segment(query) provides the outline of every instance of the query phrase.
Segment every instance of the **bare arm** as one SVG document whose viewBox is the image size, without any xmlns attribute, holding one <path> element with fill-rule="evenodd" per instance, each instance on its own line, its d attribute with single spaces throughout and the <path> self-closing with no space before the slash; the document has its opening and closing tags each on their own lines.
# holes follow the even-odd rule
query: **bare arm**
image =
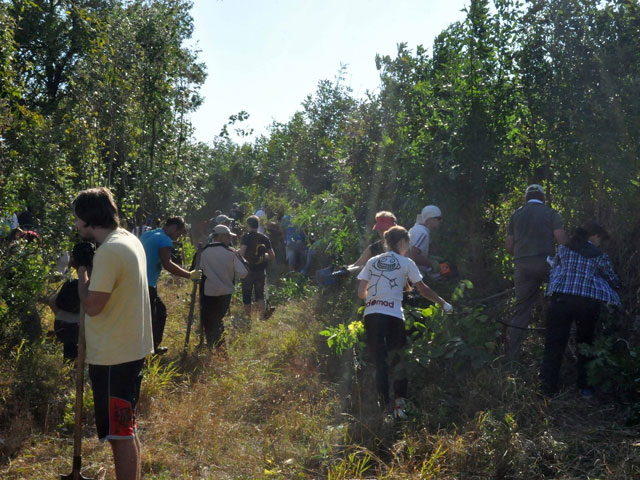
<svg viewBox="0 0 640 480">
<path fill-rule="evenodd" d="M 358 260 L 349 266 L 350 267 L 363 267 L 366 263 L 371 257 L 371 252 L 370 247 L 367 247 L 362 253 Z"/>
<path fill-rule="evenodd" d="M 110 297 L 111 293 L 91 291 L 89 289 L 89 278 L 85 267 L 78 267 L 78 277 L 79 281 L 78 286 L 78 292 L 85 313 L 91 316 L 98 315 L 104 308 Z"/>
<path fill-rule="evenodd" d="M 567 244 L 569 239 L 568 238 L 564 229 L 557 229 L 553 231 L 553 234 L 555 239 L 558 244 L 563 245 Z"/>
<path fill-rule="evenodd" d="M 448 303 L 433 290 L 422 281 L 415 283 L 415 286 L 421 295 L 429 300 L 430 300 L 443 306 Z"/>
<path fill-rule="evenodd" d="M 174 275 L 184 278 L 189 278 L 189 271 L 182 268 L 171 260 L 171 251 L 170 247 L 163 247 L 159 249 L 159 255 L 163 268 Z"/>
<path fill-rule="evenodd" d="M 270 248 L 266 253 L 266 259 L 269 260 L 275 259 L 275 253 L 273 249 L 274 248 Z"/>
<path fill-rule="evenodd" d="M 366 280 L 360 280 L 360 282 L 358 286 L 358 297 L 364 300 L 367 296 L 368 283 L 370 283 Z"/>
<path fill-rule="evenodd" d="M 430 265 L 428 257 L 425 257 L 418 248 L 411 246 L 406 256 L 411 259 L 419 266 L 425 267 L 429 267 Z"/>
<path fill-rule="evenodd" d="M 507 235 L 505 241 L 505 247 L 507 252 L 512 255 L 514 254 L 514 247 L 515 243 L 514 236 L 512 235 Z"/>
<path fill-rule="evenodd" d="M 240 246 L 239 252 L 241 257 L 245 258 L 246 250 L 247 250 L 247 246 L 244 244 Z"/>
<path fill-rule="evenodd" d="M 235 274 L 236 278 L 241 279 L 245 278 L 248 274 L 248 270 L 246 262 L 242 256 L 240 255 L 238 251 L 234 251 L 235 258 L 234 259 L 234 266 Z"/>
</svg>

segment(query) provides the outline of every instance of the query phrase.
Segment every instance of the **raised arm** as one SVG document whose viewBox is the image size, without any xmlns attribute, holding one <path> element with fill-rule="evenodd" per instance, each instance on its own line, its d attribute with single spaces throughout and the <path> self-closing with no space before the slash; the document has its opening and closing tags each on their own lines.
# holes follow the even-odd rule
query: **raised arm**
<svg viewBox="0 0 640 480">
<path fill-rule="evenodd" d="M 86 269 L 83 265 L 78 268 L 78 293 L 85 313 L 91 316 L 97 315 L 103 310 L 111 295 L 111 293 L 92 291 L 89 290 L 89 277 Z"/>
<path fill-rule="evenodd" d="M 420 281 L 414 284 L 421 295 L 426 298 L 436 303 L 440 304 L 443 308 L 445 312 L 451 312 L 453 309 L 453 307 L 422 281 Z"/>
<path fill-rule="evenodd" d="M 407 257 L 413 260 L 418 266 L 425 267 L 429 267 L 430 263 L 428 257 L 425 257 L 418 248 L 411 246 L 408 251 Z"/>
<path fill-rule="evenodd" d="M 363 267 L 371 257 L 371 251 L 369 245 L 362 253 L 360 257 L 352 264 L 348 267 Z"/>
<path fill-rule="evenodd" d="M 190 272 L 184 269 L 172 261 L 171 256 L 171 247 L 163 247 L 159 249 L 159 255 L 163 268 L 172 274 L 184 278 L 190 278 Z"/>
</svg>

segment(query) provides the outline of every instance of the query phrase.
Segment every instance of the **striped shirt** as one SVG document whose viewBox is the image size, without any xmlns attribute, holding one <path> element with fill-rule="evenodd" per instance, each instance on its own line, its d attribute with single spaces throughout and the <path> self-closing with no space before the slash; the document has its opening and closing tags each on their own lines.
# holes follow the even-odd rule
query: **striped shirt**
<svg viewBox="0 0 640 480">
<path fill-rule="evenodd" d="M 553 259 L 552 267 L 546 293 L 547 296 L 558 293 L 587 297 L 611 304 L 620 305 L 620 298 L 613 288 L 618 288 L 619 280 L 613 269 L 609 257 L 603 253 L 592 256 L 585 256 L 562 245 Z M 594 246 L 590 251 L 599 252 Z"/>
<path fill-rule="evenodd" d="M 410 239 L 410 246 L 417 248 L 424 257 L 428 257 L 429 253 L 430 237 L 430 231 L 425 225 L 416 223 L 409 231 Z"/>
</svg>

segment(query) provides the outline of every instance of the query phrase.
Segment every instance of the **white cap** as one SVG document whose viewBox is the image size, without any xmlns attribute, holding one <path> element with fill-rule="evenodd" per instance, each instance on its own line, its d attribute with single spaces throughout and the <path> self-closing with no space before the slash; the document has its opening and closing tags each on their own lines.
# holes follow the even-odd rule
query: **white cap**
<svg viewBox="0 0 640 480">
<path fill-rule="evenodd" d="M 215 234 L 228 234 L 232 236 L 237 236 L 225 225 L 217 225 L 213 230 L 214 235 Z"/>
<path fill-rule="evenodd" d="M 442 215 L 441 210 L 437 206 L 433 205 L 428 205 L 423 208 L 421 212 L 416 218 L 416 224 L 424 224 L 428 219 L 436 217 L 441 217 Z"/>
</svg>

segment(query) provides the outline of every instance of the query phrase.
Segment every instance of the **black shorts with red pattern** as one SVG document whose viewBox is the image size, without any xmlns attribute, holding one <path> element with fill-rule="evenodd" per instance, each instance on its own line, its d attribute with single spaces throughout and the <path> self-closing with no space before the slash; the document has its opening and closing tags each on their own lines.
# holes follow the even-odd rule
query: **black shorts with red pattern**
<svg viewBox="0 0 640 480">
<path fill-rule="evenodd" d="M 134 438 L 136 433 L 136 421 L 135 410 L 140 391 L 144 359 L 110 366 L 96 365 L 89 365 L 89 373 L 93 391 L 97 432 L 100 441 L 130 439 Z"/>
</svg>

